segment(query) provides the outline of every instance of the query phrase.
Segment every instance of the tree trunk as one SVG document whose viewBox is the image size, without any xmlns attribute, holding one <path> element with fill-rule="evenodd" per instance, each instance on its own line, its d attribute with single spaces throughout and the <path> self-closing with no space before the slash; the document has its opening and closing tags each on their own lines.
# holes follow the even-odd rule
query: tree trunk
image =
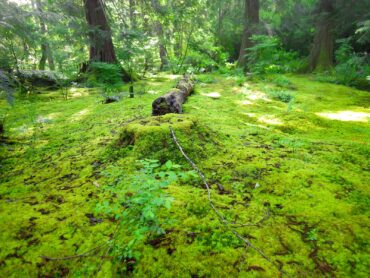
<svg viewBox="0 0 370 278">
<path fill-rule="evenodd" d="M 88 65 L 93 62 L 101 62 L 115 64 L 119 64 L 117 60 L 112 40 L 111 30 L 108 23 L 103 4 L 102 0 L 84 0 L 85 12 L 87 22 L 89 26 L 90 52 L 89 62 L 81 67 L 81 71 L 88 69 Z M 132 79 L 129 73 L 122 68 L 121 69 L 122 79 L 127 82 Z"/>
<path fill-rule="evenodd" d="M 37 11 L 40 13 L 39 18 L 40 22 L 41 32 L 43 36 L 43 42 L 41 45 L 41 49 L 42 55 L 39 64 L 39 70 L 45 70 L 46 59 L 47 60 L 48 60 L 49 69 L 51 70 L 55 70 L 55 67 L 51 49 L 49 44 L 47 40 L 47 27 L 44 21 L 42 16 L 43 12 L 42 5 L 40 0 L 36 0 L 36 3 L 35 1 Z"/>
<path fill-rule="evenodd" d="M 156 24 L 156 31 L 159 41 L 159 54 L 161 62 L 160 70 L 163 70 L 168 64 L 168 55 L 166 47 L 164 43 L 164 36 L 162 24 L 158 21 Z"/>
<path fill-rule="evenodd" d="M 182 57 L 183 43 L 183 33 L 182 22 L 178 19 L 175 18 L 174 21 L 173 36 L 175 39 L 175 43 L 173 46 L 173 51 L 175 55 L 176 58 L 180 58 Z"/>
<path fill-rule="evenodd" d="M 155 23 L 155 31 L 157 35 L 158 39 L 159 54 L 161 62 L 160 69 L 161 70 L 163 70 L 168 64 L 168 54 L 167 49 L 164 42 L 165 42 L 165 38 L 162 24 L 158 19 Z M 158 14 L 162 14 L 162 8 L 158 0 L 151 0 L 152 7 L 154 11 Z"/>
<path fill-rule="evenodd" d="M 85 12 L 87 21 L 90 28 L 89 32 L 90 44 L 90 62 L 98 62 L 113 63 L 117 63 L 117 61 L 111 35 L 111 30 L 108 24 L 106 16 L 102 2 L 102 0 L 84 0 Z"/>
<path fill-rule="evenodd" d="M 170 113 L 182 113 L 182 105 L 186 100 L 188 96 L 192 93 L 194 89 L 194 85 L 193 81 L 189 76 L 185 76 L 180 80 L 175 88 L 170 90 L 167 94 L 156 99 L 152 104 L 152 115 L 155 116 L 164 115 Z"/>
<path fill-rule="evenodd" d="M 253 35 L 258 33 L 258 29 L 260 21 L 259 16 L 260 5 L 259 4 L 259 0 L 245 0 L 245 16 L 244 29 L 242 39 L 241 46 L 239 54 L 238 65 L 240 67 L 246 67 L 246 55 L 248 51 L 247 49 L 253 46 L 251 39 Z"/>
<path fill-rule="evenodd" d="M 333 0 L 320 0 L 318 8 L 318 16 L 316 26 L 316 31 L 312 48 L 309 57 L 309 71 L 321 71 L 330 69 L 333 65 L 334 57 L 334 37 L 333 33 L 334 23 L 333 17 L 334 9 Z"/>
</svg>

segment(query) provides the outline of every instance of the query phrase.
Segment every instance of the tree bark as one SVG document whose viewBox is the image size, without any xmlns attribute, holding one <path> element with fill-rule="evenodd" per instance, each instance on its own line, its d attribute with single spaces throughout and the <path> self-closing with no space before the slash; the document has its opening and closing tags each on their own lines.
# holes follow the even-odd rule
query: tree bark
<svg viewBox="0 0 370 278">
<path fill-rule="evenodd" d="M 90 28 L 89 32 L 90 44 L 90 62 L 98 62 L 113 63 L 117 63 L 114 47 L 112 41 L 111 30 L 108 24 L 106 16 L 102 2 L 102 0 L 84 0 L 86 19 Z"/>
<path fill-rule="evenodd" d="M 238 67 L 245 67 L 247 63 L 246 62 L 246 56 L 248 52 L 247 48 L 249 48 L 253 46 L 251 39 L 252 36 L 258 33 L 258 31 L 260 20 L 259 13 L 260 7 L 259 0 L 245 0 L 245 17 L 244 28 L 239 56 L 238 61 Z"/>
<path fill-rule="evenodd" d="M 188 76 L 184 76 L 177 84 L 176 88 L 170 90 L 167 94 L 156 99 L 152 104 L 152 115 L 155 116 L 164 115 L 170 113 L 178 113 L 178 114 L 182 113 L 182 105 L 186 100 L 189 95 L 193 92 L 194 88 L 194 84 L 192 79 Z"/>
<path fill-rule="evenodd" d="M 37 11 L 40 13 L 39 17 L 40 23 L 41 33 L 43 36 L 43 42 L 41 45 L 41 49 L 42 55 L 39 64 L 39 70 L 45 70 L 46 59 L 48 61 L 49 69 L 51 70 L 55 70 L 54 59 L 53 61 L 52 51 L 49 44 L 47 40 L 47 27 L 42 16 L 43 12 L 42 5 L 40 0 L 36 0 L 36 3 L 35 1 Z"/>
<path fill-rule="evenodd" d="M 318 8 L 318 14 L 316 26 L 316 31 L 312 48 L 309 57 L 309 71 L 321 71 L 330 69 L 333 65 L 334 57 L 334 34 L 333 36 L 334 21 L 333 17 L 334 11 L 334 7 L 333 0 L 320 0 Z"/>
</svg>

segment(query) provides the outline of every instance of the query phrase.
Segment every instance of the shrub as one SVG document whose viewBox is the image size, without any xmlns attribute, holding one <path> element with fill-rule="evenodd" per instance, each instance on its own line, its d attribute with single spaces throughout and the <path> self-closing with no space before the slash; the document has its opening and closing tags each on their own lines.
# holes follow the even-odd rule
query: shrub
<svg viewBox="0 0 370 278">
<path fill-rule="evenodd" d="M 277 86 L 283 88 L 294 90 L 296 89 L 296 88 L 292 82 L 289 79 L 282 75 L 277 75 L 279 76 L 272 77 L 271 82 Z"/>
<path fill-rule="evenodd" d="M 268 91 L 268 93 L 273 99 L 286 103 L 290 103 L 294 98 L 292 94 L 290 92 L 281 90 L 270 90 L 272 91 Z"/>
<path fill-rule="evenodd" d="M 256 35 L 251 38 L 255 46 L 248 48 L 247 60 L 248 58 L 248 68 L 252 73 L 257 74 L 281 73 L 294 72 L 298 71 L 302 66 L 302 62 L 298 59 L 298 55 L 294 52 L 289 52 L 284 50 L 281 43 L 280 39 L 276 37 L 272 37 L 264 35 Z"/>
<path fill-rule="evenodd" d="M 216 79 L 212 76 L 208 75 L 201 75 L 197 76 L 197 81 L 201 83 L 212 84 L 212 83 L 216 83 Z"/>
<path fill-rule="evenodd" d="M 351 38 L 336 41 L 340 44 L 338 49 L 335 54 L 337 65 L 335 68 L 335 75 L 337 83 L 342 84 L 349 86 L 370 88 L 370 83 L 366 79 L 370 74 L 369 58 L 367 54 L 362 55 L 354 52 L 353 48 L 350 43 Z M 364 86 L 361 85 L 364 84 Z"/>
<path fill-rule="evenodd" d="M 370 57 L 365 52 L 364 54 L 356 53 L 351 45 L 351 37 L 346 39 L 337 40 L 339 46 L 335 54 L 337 64 L 333 70 L 324 74 L 318 74 L 315 79 L 322 82 L 327 82 L 339 84 L 354 87 L 361 89 L 370 90 L 370 80 L 367 79 L 370 75 Z"/>
<path fill-rule="evenodd" d="M 99 62 L 93 62 L 89 67 L 89 74 L 87 82 L 88 85 L 94 87 L 99 87 L 107 85 L 122 85 L 122 74 L 121 67 L 118 65 Z"/>
</svg>

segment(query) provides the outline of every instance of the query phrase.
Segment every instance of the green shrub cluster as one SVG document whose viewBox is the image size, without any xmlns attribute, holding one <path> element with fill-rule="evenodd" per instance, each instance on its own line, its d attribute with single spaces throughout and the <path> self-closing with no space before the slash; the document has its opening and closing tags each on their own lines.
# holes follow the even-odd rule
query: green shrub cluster
<svg viewBox="0 0 370 278">
<path fill-rule="evenodd" d="M 368 53 L 356 53 L 353 48 L 350 42 L 351 38 L 341 39 L 336 42 L 339 43 L 339 47 L 335 53 L 335 57 L 337 65 L 335 67 L 331 72 L 326 72 L 323 74 L 319 74 L 316 76 L 316 80 L 324 82 L 328 82 L 333 83 L 340 84 L 366 90 L 370 90 L 370 59 Z"/>
<path fill-rule="evenodd" d="M 91 86 L 92 87 L 99 87 L 109 85 L 122 85 L 122 75 L 121 68 L 119 65 L 115 64 L 111 64 L 99 62 L 93 62 L 89 67 L 88 77 L 87 81 L 87 85 Z"/>
<path fill-rule="evenodd" d="M 263 35 L 254 35 L 252 39 L 254 46 L 248 49 L 247 60 L 248 58 L 248 70 L 254 74 L 260 75 L 265 74 L 279 73 L 296 72 L 302 67 L 302 61 L 298 58 L 298 54 L 294 52 L 287 51 L 283 49 L 282 44 L 280 38 Z"/>
<path fill-rule="evenodd" d="M 270 90 L 272 91 L 268 91 L 268 93 L 273 99 L 286 103 L 290 103 L 294 98 L 294 97 L 289 91 L 281 90 Z"/>
</svg>

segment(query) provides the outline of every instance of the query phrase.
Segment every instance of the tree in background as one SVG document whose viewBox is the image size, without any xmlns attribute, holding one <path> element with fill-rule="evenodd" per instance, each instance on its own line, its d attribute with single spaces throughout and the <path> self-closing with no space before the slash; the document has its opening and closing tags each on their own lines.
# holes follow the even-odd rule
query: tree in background
<svg viewBox="0 0 370 278">
<path fill-rule="evenodd" d="M 102 1 L 103 0 L 85 0 L 84 3 L 86 19 L 89 26 L 90 50 L 90 62 L 98 62 L 113 63 L 117 63 L 117 60 L 112 40 L 111 30 L 109 26 Z"/>
<path fill-rule="evenodd" d="M 246 59 L 247 49 L 253 46 L 252 40 L 251 39 L 253 35 L 258 33 L 258 31 L 260 20 L 260 14 L 259 16 L 260 9 L 259 0 L 245 0 L 245 14 L 244 29 L 242 37 L 241 46 L 238 60 L 238 64 L 241 68 L 246 66 Z"/>
<path fill-rule="evenodd" d="M 36 0 L 35 2 L 36 10 L 38 13 L 40 24 L 42 38 L 41 49 L 42 55 L 39 64 L 39 69 L 41 70 L 45 70 L 45 66 L 46 60 L 48 61 L 49 69 L 51 70 L 55 70 L 54 60 L 53 58 L 52 51 L 49 44 L 48 39 L 48 35 L 47 26 L 44 20 L 44 14 L 42 5 L 41 0 Z"/>
<path fill-rule="evenodd" d="M 163 70 L 168 64 L 168 54 L 167 49 L 165 43 L 165 37 L 164 30 L 162 24 L 158 18 L 155 22 L 155 31 L 158 37 L 158 41 L 159 55 L 161 61 L 160 70 Z M 160 4 L 158 0 L 151 0 L 151 4 L 153 9 L 154 10 L 157 17 L 161 17 L 163 8 Z"/>
<path fill-rule="evenodd" d="M 318 6 L 317 12 L 316 31 L 312 48 L 309 57 L 309 70 L 312 71 L 318 70 L 317 71 L 327 70 L 333 67 L 334 61 L 334 20 L 334 12 L 335 12 L 333 0 L 320 0 Z"/>
</svg>

